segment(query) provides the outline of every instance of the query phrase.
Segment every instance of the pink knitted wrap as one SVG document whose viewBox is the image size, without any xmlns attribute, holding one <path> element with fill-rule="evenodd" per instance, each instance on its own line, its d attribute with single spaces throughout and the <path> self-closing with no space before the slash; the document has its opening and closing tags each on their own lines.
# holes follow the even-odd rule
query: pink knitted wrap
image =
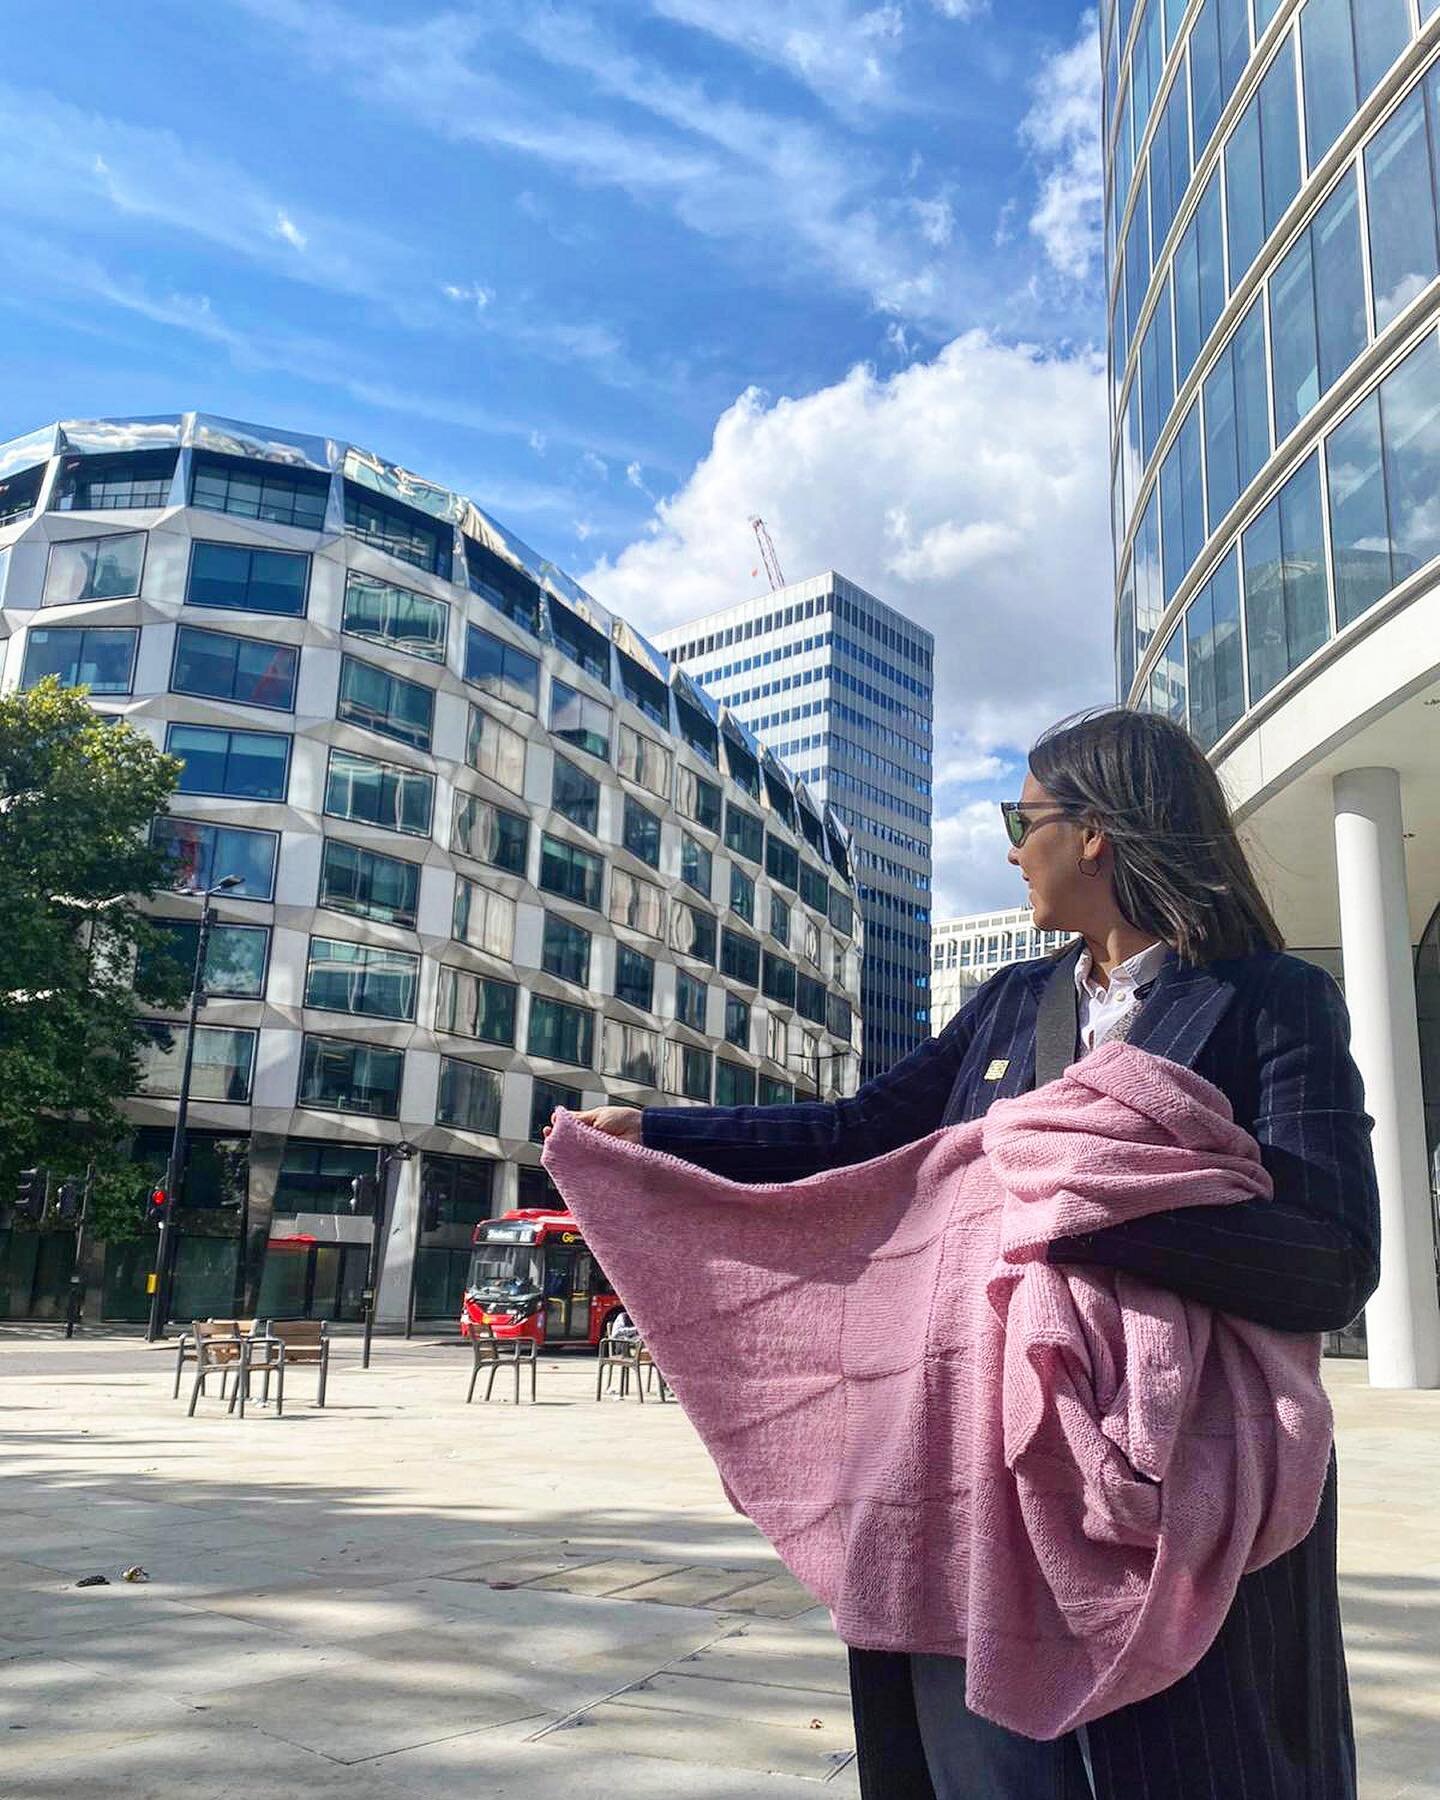
<svg viewBox="0 0 1440 1800">
<path fill-rule="evenodd" d="M 1029 1737 L 1048 1738 L 1163 1689 L 1191 1669 L 1214 1639 L 1242 1576 L 1294 1547 L 1315 1520 L 1331 1444 L 1331 1413 L 1319 1380 L 1319 1341 L 1242 1322 L 1125 1275 L 1046 1262 L 1048 1243 L 1147 1214 L 1270 1196 L 1270 1180 L 1223 1094 L 1191 1071 L 1119 1042 L 1101 1048 L 1039 1091 L 996 1103 L 983 1121 L 948 1128 L 880 1158 L 787 1184 L 742 1185 L 559 1117 L 543 1160 L 715 1461 L 730 1497 L 770 1540 L 790 1570 L 830 1608 L 840 1637 L 854 1646 L 965 1656 L 970 1708 Z"/>
</svg>

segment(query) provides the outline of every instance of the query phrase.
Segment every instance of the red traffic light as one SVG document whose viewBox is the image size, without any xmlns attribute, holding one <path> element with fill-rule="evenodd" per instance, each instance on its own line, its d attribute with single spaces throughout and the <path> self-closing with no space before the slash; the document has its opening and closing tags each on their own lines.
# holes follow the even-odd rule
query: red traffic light
<svg viewBox="0 0 1440 1800">
<path fill-rule="evenodd" d="M 152 1207 L 163 1207 L 167 1202 L 168 1197 L 164 1187 L 157 1187 L 151 1192 L 150 1203 Z"/>
</svg>

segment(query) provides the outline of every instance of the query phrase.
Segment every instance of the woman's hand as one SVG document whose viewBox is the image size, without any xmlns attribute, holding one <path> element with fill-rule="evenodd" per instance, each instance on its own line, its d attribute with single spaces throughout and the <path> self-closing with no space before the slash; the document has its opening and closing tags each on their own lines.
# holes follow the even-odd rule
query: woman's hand
<svg viewBox="0 0 1440 1800">
<path fill-rule="evenodd" d="M 604 1106 L 586 1111 L 576 1112 L 570 1115 L 582 1124 L 637 1145 L 642 1143 L 642 1113 L 640 1109 L 616 1106 Z M 553 1122 L 545 1127 L 543 1135 L 547 1139 L 553 1128 Z"/>
</svg>

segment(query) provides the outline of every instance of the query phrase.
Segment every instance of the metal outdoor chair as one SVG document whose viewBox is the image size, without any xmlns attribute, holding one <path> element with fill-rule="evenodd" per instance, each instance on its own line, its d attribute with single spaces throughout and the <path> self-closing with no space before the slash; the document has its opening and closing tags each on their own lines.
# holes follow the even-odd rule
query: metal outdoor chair
<svg viewBox="0 0 1440 1800">
<path fill-rule="evenodd" d="M 615 1375 L 619 1372 L 619 1397 L 625 1398 L 629 1392 L 633 1374 L 636 1397 L 643 1405 L 648 1387 L 651 1392 L 658 1377 L 659 1397 L 662 1402 L 668 1398 L 670 1390 L 652 1355 L 638 1336 L 607 1334 L 598 1347 L 596 1401 L 600 1400 L 606 1391 L 613 1388 Z"/>
<path fill-rule="evenodd" d="M 221 1386 L 220 1399 L 225 1400 L 228 1377 L 234 1373 L 239 1389 L 242 1353 L 247 1340 L 240 1333 L 238 1320 L 196 1320 L 193 1325 L 191 1349 L 195 1372 L 187 1415 L 193 1417 L 199 1396 L 205 1391 L 205 1384 L 210 1377 L 219 1375 Z M 179 1367 L 177 1363 L 176 1391 L 178 1395 Z"/>
<path fill-rule="evenodd" d="M 532 1403 L 536 1400 L 539 1342 L 530 1338 L 497 1339 L 491 1326 L 471 1325 L 472 1370 L 467 1397 L 467 1405 L 473 1400 L 476 1385 L 482 1368 L 489 1369 L 484 1399 L 489 1402 L 496 1377 L 502 1365 L 509 1364 L 514 1368 L 516 1405 L 520 1400 L 522 1367 L 528 1363 L 530 1374 L 530 1392 Z"/>
<path fill-rule="evenodd" d="M 284 1371 L 309 1366 L 318 1368 L 317 1406 L 325 1406 L 331 1344 L 326 1322 L 317 1320 L 291 1321 L 272 1321 L 268 1327 L 267 1342 L 281 1347 L 283 1354 L 278 1358 L 257 1366 L 265 1378 L 261 1404 L 268 1398 L 269 1376 L 272 1369 L 279 1368 L 279 1384 L 283 1392 Z"/>
<path fill-rule="evenodd" d="M 172 1398 L 179 1397 L 185 1364 L 196 1362 L 196 1331 L 201 1321 L 193 1321 L 189 1330 L 182 1333 L 177 1342 L 177 1353 Z M 203 1324 L 222 1328 L 222 1332 L 245 1338 L 265 1328 L 264 1321 L 255 1319 L 208 1319 Z M 221 1371 L 221 1399 L 225 1398 L 225 1392 L 227 1371 Z"/>
</svg>

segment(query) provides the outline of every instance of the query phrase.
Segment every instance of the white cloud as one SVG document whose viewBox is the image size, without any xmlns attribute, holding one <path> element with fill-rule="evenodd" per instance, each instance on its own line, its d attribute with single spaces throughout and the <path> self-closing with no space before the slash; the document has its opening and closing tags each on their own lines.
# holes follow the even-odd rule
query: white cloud
<svg viewBox="0 0 1440 1800">
<path fill-rule="evenodd" d="M 763 513 L 792 581 L 833 567 L 936 633 L 936 743 L 951 787 L 992 781 L 1003 771 L 992 758 L 1014 761 L 1046 723 L 1111 695 L 1111 558 L 1106 507 L 1104 370 L 1094 357 L 1055 358 L 971 332 L 936 354 L 884 377 L 862 365 L 836 384 L 800 398 L 771 399 L 751 389 L 717 423 L 710 449 L 678 492 L 659 504 L 647 530 L 614 559 L 604 559 L 582 579 L 641 629 L 657 630 L 748 595 L 755 559 L 748 519 Z M 938 853 L 942 881 L 958 885 L 962 871 L 949 850 Z"/>
<path fill-rule="evenodd" d="M 1005 862 L 1008 848 L 997 805 L 991 800 L 973 800 L 949 809 L 937 803 L 932 837 L 935 877 L 933 913 L 936 920 L 1023 904 L 1024 891 L 1016 871 Z"/>
<path fill-rule="evenodd" d="M 954 232 L 954 217 L 952 208 L 948 199 L 941 197 L 929 199 L 912 199 L 910 205 L 919 225 L 922 237 L 935 248 L 942 248 L 950 243 Z"/>
<path fill-rule="evenodd" d="M 600 480 L 607 480 L 610 472 L 607 463 L 597 454 L 588 448 L 582 454 L 579 460 L 579 467 L 589 475 Z"/>
<path fill-rule="evenodd" d="M 275 235 L 299 251 L 304 251 L 308 241 L 306 234 L 302 232 L 291 217 L 283 209 L 278 212 L 274 229 Z"/>
<path fill-rule="evenodd" d="M 532 430 L 528 433 L 528 443 L 531 450 L 538 455 L 544 455 L 547 447 L 547 440 L 546 435 L 538 430 Z"/>
<path fill-rule="evenodd" d="M 987 14 L 990 9 L 990 0 L 931 0 L 932 7 L 946 18 L 960 22 L 971 22 Z"/>
<path fill-rule="evenodd" d="M 441 284 L 441 292 L 445 297 L 453 302 L 471 305 L 479 313 L 483 313 L 490 305 L 494 297 L 493 291 L 476 282 L 466 284 L 446 283 Z"/>
<path fill-rule="evenodd" d="M 900 4 L 854 5 L 848 0 L 789 0 L 778 6 L 771 0 L 649 0 L 658 14 L 703 32 L 758 59 L 782 67 L 827 102 L 848 113 L 860 102 L 872 104 L 892 90 L 892 61 L 903 40 L 904 18 Z"/>
<path fill-rule="evenodd" d="M 1030 149 L 1042 176 L 1040 193 L 1028 225 L 1055 269 L 1070 280 L 1084 282 L 1095 276 L 1102 258 L 1103 187 L 1100 133 L 1101 77 L 1096 15 L 1088 10 L 1082 17 L 1074 44 L 1046 59 L 1032 87 L 1032 101 L 1021 127 L 1022 140 Z"/>
</svg>

